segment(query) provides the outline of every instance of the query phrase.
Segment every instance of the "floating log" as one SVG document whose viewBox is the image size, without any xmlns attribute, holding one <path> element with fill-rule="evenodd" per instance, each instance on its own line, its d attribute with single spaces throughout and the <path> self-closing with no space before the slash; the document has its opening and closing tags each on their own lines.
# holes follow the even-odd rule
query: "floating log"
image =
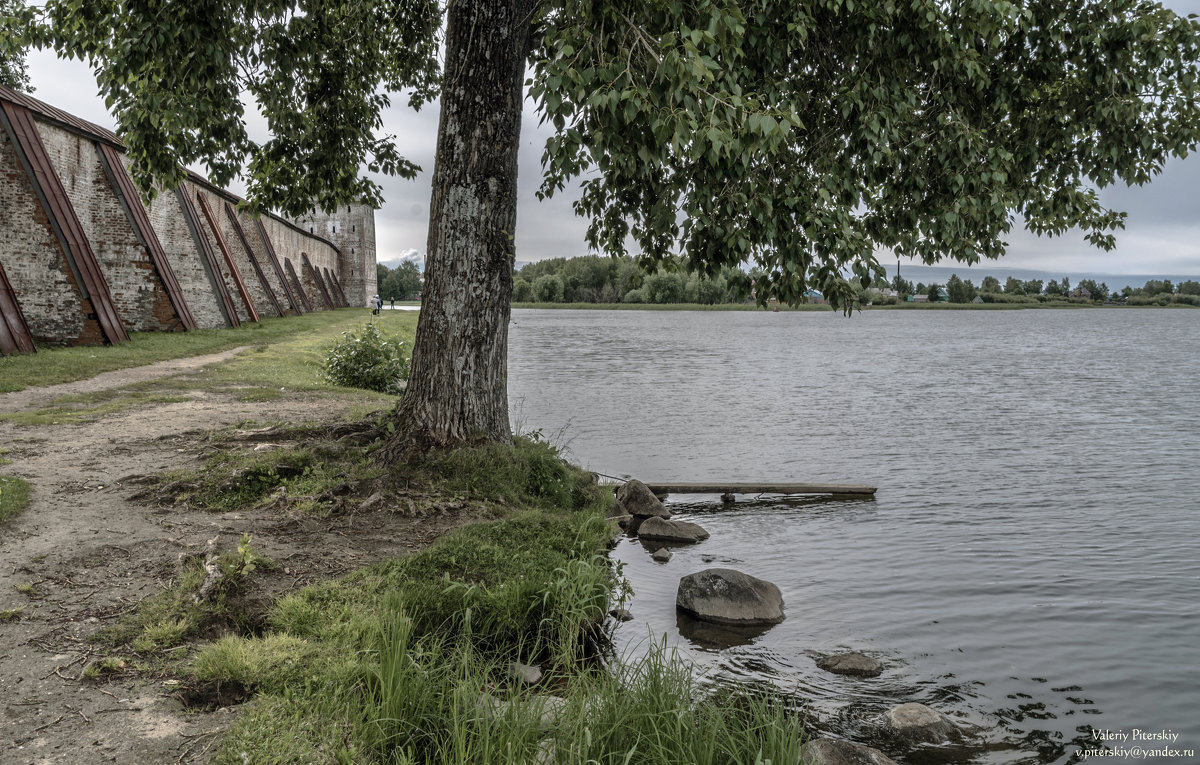
<svg viewBox="0 0 1200 765">
<path fill-rule="evenodd" d="M 654 483 L 647 482 L 646 486 L 655 494 L 659 496 L 670 494 L 716 494 L 725 495 L 748 494 L 782 494 L 786 495 L 803 494 L 846 496 L 870 496 L 876 494 L 876 487 L 861 485 L 820 484 L 800 483 Z"/>
</svg>

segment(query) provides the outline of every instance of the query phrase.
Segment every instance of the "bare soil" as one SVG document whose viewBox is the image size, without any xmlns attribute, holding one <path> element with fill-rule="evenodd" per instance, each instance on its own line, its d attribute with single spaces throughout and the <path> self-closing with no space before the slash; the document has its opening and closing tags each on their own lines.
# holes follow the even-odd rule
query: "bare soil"
<svg viewBox="0 0 1200 765">
<path fill-rule="evenodd" d="M 476 517 L 468 506 L 451 506 L 431 517 L 414 518 L 379 507 L 321 519 L 264 509 L 221 514 L 163 506 L 138 497 L 150 475 L 196 465 L 214 430 L 237 427 L 228 437 L 245 439 L 248 448 L 270 442 L 270 423 L 336 423 L 346 416 L 345 407 L 327 398 L 294 397 L 254 404 L 198 386 L 183 402 L 146 404 L 87 423 L 29 428 L 0 421 L 0 446 L 6 448 L 4 472 L 30 481 L 33 501 L 24 513 L 0 525 L 0 612 L 24 607 L 14 619 L 0 622 L 0 763 L 204 763 L 236 714 L 235 699 L 210 699 L 199 707 L 183 681 L 134 672 L 139 656 L 120 649 L 130 666 L 98 683 L 82 677 L 86 665 L 119 652 L 90 638 L 136 608 L 140 601 L 170 585 L 184 557 L 201 552 L 214 537 L 219 549 L 233 549 L 243 534 L 251 534 L 254 548 L 280 564 L 276 570 L 254 574 L 252 590 L 243 596 L 266 607 L 277 595 L 373 562 L 421 548 L 441 534 Z M 184 378 L 199 367 L 226 360 L 237 350 L 109 373 L 91 380 L 0 395 L 0 413 L 42 406 L 54 397 L 172 376 Z"/>
</svg>

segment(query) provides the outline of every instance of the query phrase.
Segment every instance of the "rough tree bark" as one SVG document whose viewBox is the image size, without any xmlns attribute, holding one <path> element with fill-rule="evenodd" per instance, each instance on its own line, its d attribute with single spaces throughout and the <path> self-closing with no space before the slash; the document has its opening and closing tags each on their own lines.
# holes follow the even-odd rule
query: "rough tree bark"
<svg viewBox="0 0 1200 765">
<path fill-rule="evenodd" d="M 384 464 L 404 460 L 414 452 L 472 441 L 503 441 L 511 439 L 507 394 L 507 338 L 512 287 L 513 243 L 516 216 L 517 164 L 525 66 L 530 44 L 531 16 L 537 0 L 457 0 L 449 4 L 445 44 L 445 63 L 422 304 L 407 390 L 392 417 L 396 429 L 375 457 Z"/>
</svg>

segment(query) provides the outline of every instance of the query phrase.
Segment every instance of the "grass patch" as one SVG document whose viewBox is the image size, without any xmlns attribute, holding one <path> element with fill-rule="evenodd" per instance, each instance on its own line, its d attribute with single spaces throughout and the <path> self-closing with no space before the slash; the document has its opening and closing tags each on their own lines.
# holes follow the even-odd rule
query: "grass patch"
<svg viewBox="0 0 1200 765">
<path fill-rule="evenodd" d="M 146 392 L 123 389 L 110 389 L 90 393 L 65 396 L 53 400 L 50 405 L 34 410 L 0 414 L 0 421 L 6 421 L 21 426 L 40 426 L 91 422 L 105 416 L 138 406 L 153 403 L 169 403 L 187 400 L 188 396 Z"/>
<path fill-rule="evenodd" d="M 30 497 L 30 487 L 28 482 L 19 478 L 0 475 L 0 523 L 18 515 L 24 511 L 28 505 Z"/>
<path fill-rule="evenodd" d="M 344 332 L 355 331 L 367 324 L 375 324 L 385 334 L 401 338 L 410 350 L 417 320 L 416 312 L 389 312 L 377 317 L 364 316 L 362 312 L 355 311 L 336 322 L 304 332 L 300 332 L 267 346 L 260 346 L 225 363 L 208 369 L 198 378 L 201 385 L 238 390 L 238 396 L 246 400 L 263 401 L 300 391 L 375 403 L 377 407 L 393 403 L 397 398 L 390 394 L 332 385 L 324 376 L 324 363 L 329 350 Z"/>
<path fill-rule="evenodd" d="M 21 614 L 24 610 L 26 606 L 20 606 L 10 609 L 0 609 L 0 623 L 12 622 L 18 620 Z"/>
<path fill-rule="evenodd" d="M 163 490 L 175 501 L 217 512 L 239 510 L 269 502 L 285 502 L 290 509 L 322 516 L 328 515 L 340 507 L 339 498 L 354 491 L 358 485 L 382 475 L 383 470 L 370 462 L 363 448 L 340 448 L 327 442 L 315 440 L 303 445 L 260 452 L 237 449 L 222 449 L 210 455 L 199 469 L 172 473 L 164 478 L 170 482 Z M 306 429 L 280 433 L 281 438 L 295 438 Z"/>
<path fill-rule="evenodd" d="M 180 333 L 153 332 L 131 333 L 131 341 L 113 346 L 56 348 L 39 348 L 37 354 L 22 354 L 0 357 L 0 392 L 20 390 L 32 386 L 49 385 L 90 378 L 100 373 L 167 360 L 214 353 L 241 346 L 268 347 L 297 341 L 302 346 L 304 342 L 328 338 L 329 344 L 341 332 L 357 327 L 371 318 L 364 309 L 340 309 L 335 311 L 316 311 L 297 317 L 268 317 L 257 323 L 247 322 L 236 328 L 192 331 Z M 416 312 L 390 311 L 375 319 L 390 331 L 411 338 L 416 322 Z M 275 377 L 268 387 L 280 388 L 280 378 Z"/>
</svg>

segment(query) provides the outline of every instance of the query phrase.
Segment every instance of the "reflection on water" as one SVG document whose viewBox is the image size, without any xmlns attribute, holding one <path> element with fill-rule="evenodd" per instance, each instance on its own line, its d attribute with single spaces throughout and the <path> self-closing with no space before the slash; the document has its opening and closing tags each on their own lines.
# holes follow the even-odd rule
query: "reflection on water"
<svg viewBox="0 0 1200 765">
<path fill-rule="evenodd" d="M 1200 312 L 1106 311 L 873 312 L 847 320 L 829 313 L 767 314 L 519 311 L 511 334 L 510 396 L 528 427 L 554 431 L 566 424 L 571 456 L 594 471 L 655 481 L 823 481 L 878 485 L 874 500 L 742 498 L 730 509 L 712 497 L 672 497 L 671 509 L 713 534 L 701 544 L 674 548 L 670 563 L 657 564 L 637 541 L 623 541 L 614 551 L 635 591 L 632 620 L 616 632 L 626 649 L 661 637 L 694 659 L 707 682 L 747 681 L 802 700 L 821 731 L 886 747 L 875 732 L 883 711 L 908 700 L 927 704 L 980 731 L 979 763 L 1067 763 L 1096 744 L 1092 728 L 1172 730 L 1182 745 L 1200 749 L 1200 650 L 1200 536 L 1197 532 L 1200 396 L 1196 396 Z M 716 565 L 733 567 L 777 584 L 785 596 L 786 620 L 747 642 L 716 649 L 718 641 L 689 639 L 675 619 L 675 588 L 680 576 Z M 817 657 L 846 650 L 866 652 L 886 665 L 879 679 L 849 678 L 817 669 Z"/>
</svg>

